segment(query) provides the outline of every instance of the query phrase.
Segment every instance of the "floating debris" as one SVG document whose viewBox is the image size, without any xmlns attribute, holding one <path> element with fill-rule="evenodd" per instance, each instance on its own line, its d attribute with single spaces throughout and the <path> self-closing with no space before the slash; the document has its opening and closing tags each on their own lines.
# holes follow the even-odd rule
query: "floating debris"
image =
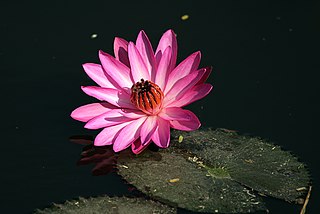
<svg viewBox="0 0 320 214">
<path fill-rule="evenodd" d="M 181 135 L 179 135 L 178 142 L 181 143 L 183 142 L 183 136 Z"/>
<path fill-rule="evenodd" d="M 93 39 L 97 38 L 98 34 L 95 34 L 95 33 L 91 35 L 91 39 Z"/>
<path fill-rule="evenodd" d="M 175 183 L 179 181 L 181 179 L 177 178 L 173 178 L 175 179 L 170 179 L 169 182 L 171 183 Z"/>
<path fill-rule="evenodd" d="M 128 169 L 129 167 L 125 165 L 118 165 L 118 166 L 123 168 Z"/>
<path fill-rule="evenodd" d="M 185 20 L 189 19 L 189 15 L 185 14 L 186 15 L 181 16 L 181 20 L 185 21 Z"/>
<path fill-rule="evenodd" d="M 308 189 L 305 187 L 299 187 L 301 188 L 297 188 L 296 191 L 304 191 Z"/>
</svg>

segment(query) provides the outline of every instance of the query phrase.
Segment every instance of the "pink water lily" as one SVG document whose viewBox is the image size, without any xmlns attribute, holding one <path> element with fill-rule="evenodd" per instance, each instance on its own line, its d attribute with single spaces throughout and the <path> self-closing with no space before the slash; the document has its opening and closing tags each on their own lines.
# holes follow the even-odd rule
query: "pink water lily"
<svg viewBox="0 0 320 214">
<path fill-rule="evenodd" d="M 114 41 L 114 57 L 99 50 L 101 64 L 87 63 L 82 66 L 88 76 L 100 86 L 83 86 L 82 90 L 90 96 L 97 98 L 100 102 L 88 104 L 77 108 L 71 113 L 71 117 L 79 121 L 86 122 L 85 129 L 103 129 L 96 137 L 94 141 L 95 146 L 113 145 L 115 153 L 131 146 L 133 152 L 137 154 L 144 150 L 152 142 L 162 148 L 168 148 L 170 141 L 170 128 L 187 131 L 197 130 L 201 124 L 196 115 L 190 111 L 181 108 L 205 96 L 212 90 L 212 85 L 205 82 L 211 72 L 211 67 L 198 68 L 201 56 L 199 51 L 192 54 L 176 66 L 177 52 L 177 43 L 175 34 L 172 30 L 168 30 L 162 35 L 155 53 L 148 38 L 144 31 L 140 31 L 135 44 L 116 37 Z"/>
</svg>

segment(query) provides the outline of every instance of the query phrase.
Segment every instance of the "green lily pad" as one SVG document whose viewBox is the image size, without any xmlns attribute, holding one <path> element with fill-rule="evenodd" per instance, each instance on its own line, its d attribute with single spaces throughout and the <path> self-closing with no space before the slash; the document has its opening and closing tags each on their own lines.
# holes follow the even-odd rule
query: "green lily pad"
<svg viewBox="0 0 320 214">
<path fill-rule="evenodd" d="M 225 213 L 253 212 L 266 209 L 262 199 L 257 193 L 268 195 L 289 201 L 295 201 L 305 195 L 305 190 L 310 181 L 308 172 L 304 164 L 299 162 L 290 152 L 282 151 L 279 147 L 256 138 L 240 136 L 234 132 L 219 130 L 202 130 L 193 132 L 185 132 L 173 131 L 171 137 L 171 147 L 157 152 L 148 151 L 132 158 L 118 158 L 118 173 L 126 180 L 148 196 L 172 206 L 179 207 L 198 212 Z"/>
<path fill-rule="evenodd" d="M 165 150 L 158 153 L 154 153 L 155 156 L 161 155 L 161 160 L 144 158 L 144 155 L 150 156 L 154 152 L 148 152 L 142 156 L 138 156 L 130 160 L 126 159 L 123 163 L 120 158 L 118 161 L 119 167 L 118 173 L 127 181 L 149 196 L 155 199 L 172 206 L 183 208 L 193 211 L 200 212 L 207 212 L 214 213 L 218 212 L 227 213 L 252 212 L 258 210 L 264 210 L 266 209 L 260 197 L 255 195 L 247 188 L 233 181 L 227 176 L 217 176 L 213 175 L 206 169 L 190 161 L 181 155 L 170 150 Z"/>
<path fill-rule="evenodd" d="M 183 143 L 175 143 L 173 147 L 190 152 L 204 161 L 206 165 L 215 168 L 224 168 L 228 173 L 232 179 L 262 194 L 285 200 L 289 202 L 297 202 L 304 198 L 310 182 L 310 176 L 305 164 L 298 161 L 298 158 L 288 151 L 284 151 L 278 146 L 256 137 L 251 137 L 238 135 L 236 132 L 224 129 L 218 130 L 201 130 L 193 132 L 174 132 L 172 138 L 177 139 L 182 135 L 184 139 Z"/>
<path fill-rule="evenodd" d="M 103 197 L 88 198 L 90 199 L 80 198 L 77 200 L 67 201 L 63 204 L 54 204 L 52 207 L 41 210 L 36 210 L 34 214 L 98 214 L 102 213 L 109 214 L 128 214 L 126 213 L 135 214 L 147 213 L 168 214 L 172 214 L 177 213 L 176 209 L 162 204 L 151 200 L 147 200 L 143 198 L 114 197 L 102 196 Z"/>
</svg>

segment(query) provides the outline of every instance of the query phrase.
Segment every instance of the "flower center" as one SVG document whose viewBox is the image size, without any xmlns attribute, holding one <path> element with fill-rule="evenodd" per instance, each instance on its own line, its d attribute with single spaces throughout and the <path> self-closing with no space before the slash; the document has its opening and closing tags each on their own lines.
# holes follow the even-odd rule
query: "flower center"
<svg viewBox="0 0 320 214">
<path fill-rule="evenodd" d="M 164 96 L 162 91 L 159 86 L 152 82 L 147 80 L 141 79 L 141 81 L 134 84 L 131 88 L 131 101 L 136 107 L 142 111 L 147 114 L 154 115 L 158 113 L 162 106 L 162 101 Z"/>
</svg>

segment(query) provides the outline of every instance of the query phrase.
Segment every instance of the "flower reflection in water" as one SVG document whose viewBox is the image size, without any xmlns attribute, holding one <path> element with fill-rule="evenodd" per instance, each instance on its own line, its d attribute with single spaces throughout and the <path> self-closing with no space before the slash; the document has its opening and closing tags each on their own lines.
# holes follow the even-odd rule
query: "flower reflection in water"
<svg viewBox="0 0 320 214">
<path fill-rule="evenodd" d="M 95 164 L 94 168 L 92 170 L 92 175 L 97 176 L 101 175 L 105 175 L 113 171 L 114 171 L 116 164 L 117 158 L 117 154 L 113 151 L 112 146 L 94 146 L 93 143 L 94 138 L 91 136 L 86 136 L 82 135 L 84 136 L 74 136 L 70 137 L 70 141 L 74 143 L 84 145 L 83 150 L 82 148 L 81 156 L 77 163 L 77 165 L 82 165 Z"/>
<path fill-rule="evenodd" d="M 77 163 L 79 166 L 83 165 L 96 164 L 92 170 L 92 175 L 96 176 L 105 175 L 112 172 L 116 171 L 117 165 L 117 160 L 124 160 L 128 161 L 136 156 L 129 148 L 120 152 L 114 152 L 112 145 L 102 146 L 94 146 L 94 137 L 87 135 L 76 135 L 69 138 L 71 142 L 82 145 L 84 146 L 81 153 L 81 156 Z M 147 148 L 152 151 L 157 151 L 159 148 L 152 144 Z M 159 160 L 162 158 L 158 155 L 153 155 L 153 157 L 146 157 L 146 159 L 154 159 Z"/>
</svg>

